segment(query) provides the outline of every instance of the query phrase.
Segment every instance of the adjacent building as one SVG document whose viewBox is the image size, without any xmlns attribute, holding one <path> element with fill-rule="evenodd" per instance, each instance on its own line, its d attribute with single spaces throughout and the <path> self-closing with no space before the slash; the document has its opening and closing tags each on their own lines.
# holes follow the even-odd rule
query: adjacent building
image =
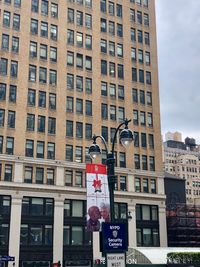
<svg viewBox="0 0 200 267">
<path fill-rule="evenodd" d="M 155 0 L 99 0 L 0 0 L 0 255 L 15 256 L 15 266 L 50 266 L 51 263 L 60 261 L 62 266 L 91 266 L 92 260 L 99 257 L 98 232 L 93 235 L 85 230 L 86 218 L 86 197 L 85 166 L 90 160 L 88 149 L 92 142 L 92 134 L 102 135 L 110 148 L 117 127 L 124 118 L 133 119 L 129 127 L 134 131 L 135 143 L 126 151 L 118 141 L 115 145 L 116 173 L 117 177 L 115 196 L 115 219 L 128 220 L 128 212 L 132 218 L 129 222 L 129 247 L 166 246 L 165 194 L 164 189 L 160 123 L 155 13 Z M 102 162 L 105 163 L 106 153 L 102 150 Z M 11 261 L 8 266 L 14 266 Z"/>
</svg>

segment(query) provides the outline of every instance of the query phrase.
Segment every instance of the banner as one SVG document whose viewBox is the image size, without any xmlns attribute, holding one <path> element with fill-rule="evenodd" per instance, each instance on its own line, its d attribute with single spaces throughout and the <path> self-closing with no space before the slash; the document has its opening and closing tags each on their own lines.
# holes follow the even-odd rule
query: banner
<svg viewBox="0 0 200 267">
<path fill-rule="evenodd" d="M 102 222 L 109 222 L 110 220 L 110 205 L 109 192 L 106 166 L 101 164 L 86 164 L 86 173 L 87 195 L 87 230 L 90 231 L 101 231 L 101 228 Z"/>
</svg>

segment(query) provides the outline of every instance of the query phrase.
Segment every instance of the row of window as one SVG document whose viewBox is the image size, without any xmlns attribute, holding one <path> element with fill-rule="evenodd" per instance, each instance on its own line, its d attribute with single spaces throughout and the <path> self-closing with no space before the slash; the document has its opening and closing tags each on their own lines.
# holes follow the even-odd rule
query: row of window
<svg viewBox="0 0 200 267">
<path fill-rule="evenodd" d="M 14 12 L 12 19 L 12 29 L 18 31 L 20 30 L 20 15 L 15 13 Z M 7 11 L 4 10 L 3 15 L 3 26 L 6 27 L 10 27 L 11 25 L 11 13 Z"/>
<path fill-rule="evenodd" d="M 72 137 L 76 136 L 76 138 L 83 138 L 87 140 L 91 140 L 92 138 L 92 124 L 90 124 L 86 123 L 84 127 L 84 125 L 82 122 L 76 122 L 76 123 L 72 121 L 68 120 L 66 122 L 66 136 L 68 137 Z M 84 134 L 84 129 L 85 128 L 85 136 L 83 136 Z M 73 132 L 75 131 L 76 133 Z M 75 124 L 75 128 L 74 126 Z"/>
<path fill-rule="evenodd" d="M 46 22 L 42 21 L 40 23 L 40 36 L 46 38 L 48 38 L 50 35 L 50 39 L 54 41 L 57 41 L 58 37 L 58 29 L 57 25 L 51 24 L 50 25 Z M 38 20 L 34 19 L 31 19 L 30 28 L 30 30 L 31 34 L 36 35 L 38 35 L 39 31 L 39 24 Z"/>
<path fill-rule="evenodd" d="M 16 112 L 15 111 L 9 110 L 6 112 L 5 111 L 4 109 L 0 109 L 0 127 L 4 127 L 6 118 L 6 114 L 4 114 L 7 113 L 7 127 L 10 128 L 15 128 L 15 127 Z"/>
<path fill-rule="evenodd" d="M 5 5 L 6 4 L 10 4 L 8 5 L 14 4 L 14 7 L 18 7 L 17 8 L 21 7 L 21 0 L 4 0 Z"/>
<path fill-rule="evenodd" d="M 123 25 L 118 23 L 114 24 L 116 23 L 112 21 L 107 21 L 107 19 L 103 18 L 101 18 L 100 21 L 100 31 L 103 33 L 108 33 L 113 36 L 123 37 Z"/>
<path fill-rule="evenodd" d="M 108 8 L 107 5 L 107 0 L 101 0 L 100 3 L 100 8 L 101 12 L 105 13 L 109 12 L 107 13 L 111 16 L 115 16 L 115 15 L 120 18 L 124 17 L 123 16 L 123 10 L 122 5 L 118 4 L 116 4 L 113 2 L 109 1 L 108 4 Z"/>
<path fill-rule="evenodd" d="M 92 79 L 90 78 L 85 77 L 77 75 L 78 76 L 73 75 L 75 74 L 67 73 L 67 89 L 72 90 L 75 88 L 76 88 L 76 91 L 81 92 L 85 91 L 85 93 L 90 94 L 92 93 Z"/>
<path fill-rule="evenodd" d="M 131 59 L 133 62 L 137 62 L 136 61 L 140 63 L 141 64 L 145 63 L 148 67 L 151 63 L 150 54 L 150 52 L 146 51 L 145 52 L 141 49 L 137 49 L 133 47 L 131 49 Z"/>
<path fill-rule="evenodd" d="M 147 148 L 147 145 L 150 149 L 154 149 L 154 136 L 153 134 L 149 134 L 136 132 L 134 130 L 134 146 L 137 147 Z M 148 141 L 147 139 L 148 136 Z"/>
<path fill-rule="evenodd" d="M 117 107 L 113 105 L 108 106 L 110 105 L 103 103 L 101 105 L 101 118 L 105 120 L 109 119 L 108 118 L 108 110 L 110 114 L 110 119 L 113 120 L 123 121 L 125 117 L 125 108 L 123 107 L 118 107 L 118 111 L 117 112 Z"/>
<path fill-rule="evenodd" d="M 41 67 L 37 68 L 37 66 L 33 65 L 29 65 L 29 81 L 32 82 L 36 82 L 37 80 L 37 70 L 39 73 L 39 83 L 46 84 L 49 78 L 49 85 L 54 86 L 56 86 L 57 82 L 57 71 L 52 69 L 48 70 L 47 68 Z M 48 78 L 47 76 L 47 70 L 49 73 Z"/>
<path fill-rule="evenodd" d="M 139 82 L 144 84 L 145 82 L 147 85 L 151 85 L 151 72 L 142 70 L 143 69 L 132 68 L 132 81 L 135 82 Z"/>
<path fill-rule="evenodd" d="M 44 44 L 39 44 L 36 42 L 30 41 L 29 54 L 30 57 L 33 58 L 37 58 L 39 54 L 39 58 L 43 60 L 48 60 L 48 58 L 49 58 L 51 62 L 57 62 L 57 48 L 55 47 L 50 46 L 48 52 L 48 46 Z"/>
<path fill-rule="evenodd" d="M 27 104 L 28 106 L 35 107 L 37 101 L 38 105 L 37 106 L 41 108 L 46 108 L 47 104 L 47 93 L 43 91 L 37 91 L 33 89 L 28 89 Z M 50 93 L 48 93 L 48 108 L 52 110 L 55 110 L 56 108 L 56 94 Z M 37 98 L 36 96 L 37 94 Z"/>
<path fill-rule="evenodd" d="M 52 18 L 58 18 L 58 4 L 57 4 L 53 2 L 49 3 L 49 1 L 45 0 L 40 0 L 40 6 L 39 4 L 39 0 L 32 0 L 31 3 L 31 11 L 34 12 L 38 13 L 39 11 L 39 5 L 40 7 L 40 11 L 42 15 L 47 16 L 48 16 L 50 13 Z"/>
<path fill-rule="evenodd" d="M 116 99 L 117 95 L 119 100 L 124 100 L 125 98 L 125 93 L 124 86 L 122 85 L 118 85 L 111 83 L 107 84 L 109 83 L 102 81 L 101 84 L 101 95 L 103 96 L 107 96 L 109 95 L 112 99 Z"/>
<path fill-rule="evenodd" d="M 133 103 L 139 103 L 143 105 L 148 104 L 146 105 L 152 106 L 152 92 L 147 91 L 146 94 L 144 90 L 139 90 L 135 88 L 133 88 L 132 91 L 132 97 Z"/>
<path fill-rule="evenodd" d="M 76 10 L 69 8 L 68 7 L 67 14 L 67 19 L 68 23 L 74 23 L 75 25 L 75 22 L 77 26 L 82 26 L 80 27 L 84 26 L 88 29 L 92 29 L 92 15 L 91 15 L 87 13 L 81 12 L 83 11 Z"/>
<path fill-rule="evenodd" d="M 143 3 L 143 6 L 147 8 L 148 6 L 148 1 L 150 0 L 130 0 L 130 3 L 136 4 L 135 3 L 140 6 L 142 6 Z"/>
<path fill-rule="evenodd" d="M 138 24 L 144 24 L 145 26 L 149 26 L 149 15 L 146 13 L 142 13 L 141 11 L 137 11 L 137 14 L 135 10 L 136 9 L 130 9 L 130 18 L 131 22 L 136 22 L 136 20 Z"/>
<path fill-rule="evenodd" d="M 154 156 L 150 156 L 144 155 L 134 154 L 134 161 L 135 169 L 140 169 L 144 170 L 155 171 L 155 160 Z"/>
<path fill-rule="evenodd" d="M 138 43 L 141 43 L 142 45 L 143 41 L 145 45 L 150 45 L 150 34 L 148 32 L 144 32 L 141 30 L 137 30 L 137 39 Z M 130 31 L 131 40 L 134 44 L 136 41 L 136 30 L 135 28 L 131 28 Z"/>
<path fill-rule="evenodd" d="M 76 44 L 76 46 L 80 48 L 81 47 L 85 46 L 86 49 L 91 50 L 92 48 L 92 36 L 87 34 L 69 29 L 67 31 L 67 44 L 72 45 Z"/>
<path fill-rule="evenodd" d="M 3 83 L 0 83 L 0 101 L 3 101 L 7 99 L 8 97 L 8 101 L 11 103 L 15 103 L 16 102 L 17 92 L 17 86 L 13 85 L 10 84 L 8 89 L 7 91 L 7 85 Z M 7 96 L 7 92 L 8 90 L 8 95 Z"/>
<path fill-rule="evenodd" d="M 19 51 L 19 38 L 15 36 L 12 36 L 12 40 L 11 37 L 10 36 L 6 34 L 2 34 L 1 47 L 2 50 L 6 51 L 10 51 L 14 53 L 18 53 Z M 10 46 L 10 43 L 11 43 L 11 48 Z M 10 42 L 10 38 L 11 40 L 11 42 Z"/>
<path fill-rule="evenodd" d="M 150 193 L 156 194 L 157 192 L 157 188 L 156 179 L 154 178 L 140 178 L 136 177 L 135 180 L 135 192 Z"/>
<path fill-rule="evenodd" d="M 37 120 L 37 129 L 38 133 L 45 133 L 46 129 L 48 128 L 48 134 L 51 134 L 55 135 L 56 133 L 56 118 L 50 117 L 49 116 L 47 120 L 45 116 L 38 115 Z M 35 114 L 27 114 L 26 130 L 29 131 L 35 131 L 35 126 L 36 118 Z M 48 127 L 47 126 L 48 124 Z"/>
<path fill-rule="evenodd" d="M 10 69 L 10 76 L 13 78 L 17 78 L 18 74 L 18 62 L 16 61 L 11 60 L 8 67 L 8 59 L 4 58 L 0 58 L 0 75 L 3 75 L 4 76 L 8 74 L 8 69 Z"/>
<path fill-rule="evenodd" d="M 120 79 L 124 79 L 124 65 L 120 64 L 116 64 L 113 62 L 107 62 L 107 60 L 101 60 L 101 74 L 104 75 L 109 75 L 109 76 L 114 78 L 116 77 Z"/>
<path fill-rule="evenodd" d="M 110 56 L 114 56 L 115 57 L 116 55 L 121 58 L 123 57 L 123 44 L 118 43 L 116 44 L 115 42 L 104 40 L 106 39 L 101 39 L 100 46 L 100 48 L 101 52 L 107 54 L 108 52 Z"/>
<path fill-rule="evenodd" d="M 151 112 L 147 112 L 135 110 L 133 110 L 133 124 L 136 125 L 147 126 L 152 128 L 153 126 L 153 114 Z"/>
<path fill-rule="evenodd" d="M 85 7 L 92 8 L 92 0 L 68 0 L 69 3 L 75 3 L 79 5 L 84 5 Z"/>
<path fill-rule="evenodd" d="M 83 54 L 78 53 L 74 54 L 76 53 L 69 51 L 67 51 L 67 66 L 76 66 L 76 67 L 81 69 L 85 68 L 85 70 L 92 71 L 92 57 L 88 56 L 84 56 Z"/>
</svg>

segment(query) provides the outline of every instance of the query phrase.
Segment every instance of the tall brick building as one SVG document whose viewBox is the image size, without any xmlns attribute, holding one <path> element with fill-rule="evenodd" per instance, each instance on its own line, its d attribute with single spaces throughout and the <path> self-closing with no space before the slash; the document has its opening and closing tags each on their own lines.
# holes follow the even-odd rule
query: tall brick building
<svg viewBox="0 0 200 267">
<path fill-rule="evenodd" d="M 122 220 L 128 220 L 128 213 L 132 218 L 129 222 L 129 246 L 166 246 L 165 201 L 162 162 L 156 40 L 155 9 L 154 0 L 100 0 L 0 0 L 0 255 L 8 255 L 15 256 L 15 266 L 49 266 L 50 263 L 60 261 L 63 266 L 78 265 L 90 265 L 92 259 L 98 256 L 98 235 L 92 240 L 91 234 L 85 231 L 86 209 L 85 163 L 90 161 L 88 151 L 94 133 L 103 136 L 110 147 L 116 128 L 124 118 L 133 119 L 129 126 L 134 133 L 135 140 L 133 145 L 126 151 L 118 141 L 115 146 L 116 170 L 117 179 L 115 194 L 115 218 Z M 106 155 L 103 149 L 101 162 L 105 163 Z"/>
</svg>

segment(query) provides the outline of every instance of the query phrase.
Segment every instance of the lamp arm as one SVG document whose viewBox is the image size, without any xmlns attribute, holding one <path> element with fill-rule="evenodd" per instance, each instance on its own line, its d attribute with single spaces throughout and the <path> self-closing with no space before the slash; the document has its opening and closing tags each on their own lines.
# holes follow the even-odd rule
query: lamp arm
<svg viewBox="0 0 200 267">
<path fill-rule="evenodd" d="M 105 147 L 106 153 L 107 156 L 108 154 L 108 148 L 105 140 L 103 136 L 97 135 L 98 136 L 94 135 L 93 138 L 94 143 L 96 143 L 96 139 L 99 138 L 102 140 Z"/>
<path fill-rule="evenodd" d="M 114 136 L 112 144 L 112 148 L 111 152 L 114 156 L 114 148 L 117 135 L 117 134 L 119 131 L 121 127 L 121 126 L 125 125 L 125 127 L 127 127 L 129 122 L 131 122 L 131 120 L 126 119 L 120 124 L 119 125 L 116 130 Z"/>
</svg>

